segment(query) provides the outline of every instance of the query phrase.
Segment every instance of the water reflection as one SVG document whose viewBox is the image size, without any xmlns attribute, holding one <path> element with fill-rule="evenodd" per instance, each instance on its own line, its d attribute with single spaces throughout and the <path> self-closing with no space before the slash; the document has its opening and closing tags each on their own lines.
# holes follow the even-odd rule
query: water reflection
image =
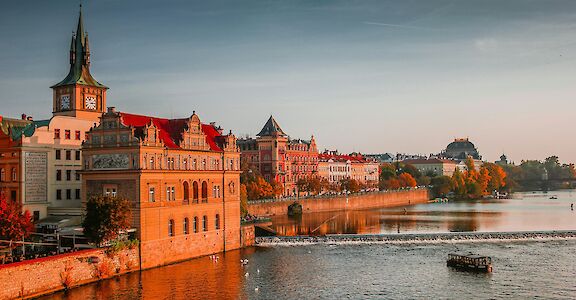
<svg viewBox="0 0 576 300">
<path fill-rule="evenodd" d="M 236 299 L 243 298 L 244 274 L 244 269 L 239 262 L 242 258 L 252 255 L 255 249 L 251 248 L 240 251 L 233 251 L 221 254 L 216 262 L 209 257 L 205 257 L 167 266 L 121 276 L 108 280 L 76 288 L 64 293 L 58 293 L 48 296 L 42 299 L 62 299 L 75 300 L 98 299 L 222 299 Z"/>
<path fill-rule="evenodd" d="M 308 213 L 296 218 L 285 216 L 273 216 L 272 221 L 272 227 L 280 235 L 292 236 L 299 235 L 356 234 L 397 233 L 438 232 L 495 231 L 552 230 L 565 230 L 576 229 L 576 220 L 574 212 L 570 210 L 570 204 L 576 202 L 572 190 L 549 193 L 517 193 L 513 199 L 498 199 L 441 203 L 435 203 L 412 206 L 381 209 L 350 211 Z M 552 195 L 559 199 L 549 199 Z"/>
</svg>

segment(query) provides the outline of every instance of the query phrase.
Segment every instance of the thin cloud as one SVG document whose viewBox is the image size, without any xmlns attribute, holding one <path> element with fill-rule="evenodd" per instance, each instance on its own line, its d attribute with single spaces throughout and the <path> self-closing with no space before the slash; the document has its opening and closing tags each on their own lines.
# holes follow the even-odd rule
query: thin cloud
<svg viewBox="0 0 576 300">
<path fill-rule="evenodd" d="M 367 25 L 371 25 L 387 27 L 398 28 L 412 29 L 419 30 L 436 30 L 430 28 L 414 26 L 410 26 L 398 24 L 394 24 L 375 22 L 363 22 L 363 24 Z"/>
</svg>

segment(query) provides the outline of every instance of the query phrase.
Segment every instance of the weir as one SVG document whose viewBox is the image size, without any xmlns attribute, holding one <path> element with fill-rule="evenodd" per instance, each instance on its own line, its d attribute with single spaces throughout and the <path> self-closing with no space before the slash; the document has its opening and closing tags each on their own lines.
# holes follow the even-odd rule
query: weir
<svg viewBox="0 0 576 300">
<path fill-rule="evenodd" d="M 560 231 L 529 231 L 507 232 L 457 232 L 435 233 L 392 234 L 371 234 L 367 235 L 353 234 L 345 234 L 318 236 L 286 236 L 264 237 L 257 237 L 255 241 L 255 246 L 287 246 L 317 244 L 343 244 L 374 243 L 391 244 L 414 243 L 462 242 L 489 241 L 513 240 L 524 241 L 534 241 L 556 239 L 576 239 L 576 230 L 564 230 Z"/>
</svg>

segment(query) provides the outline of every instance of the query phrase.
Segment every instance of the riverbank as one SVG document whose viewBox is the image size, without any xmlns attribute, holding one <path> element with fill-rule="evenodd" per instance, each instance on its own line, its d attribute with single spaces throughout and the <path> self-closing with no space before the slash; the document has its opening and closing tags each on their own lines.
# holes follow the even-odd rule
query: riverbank
<svg viewBox="0 0 576 300">
<path fill-rule="evenodd" d="M 255 240 L 255 246 L 291 246 L 315 244 L 347 244 L 370 243 L 396 244 L 405 243 L 424 243 L 447 242 L 499 241 L 508 241 L 512 240 L 523 241 L 532 240 L 536 241 L 543 240 L 570 239 L 576 239 L 576 230 L 564 230 L 560 231 L 531 231 L 509 232 L 459 232 L 437 233 L 397 234 L 370 234 L 366 235 L 358 234 L 345 234 L 318 236 L 286 236 L 264 237 L 257 237 Z"/>
<path fill-rule="evenodd" d="M 428 189 L 424 188 L 416 189 L 393 191 L 382 191 L 370 193 L 330 196 L 315 198 L 285 199 L 279 199 L 260 201 L 253 201 L 248 203 L 248 210 L 249 214 L 257 216 L 263 216 L 286 215 L 290 204 L 297 202 L 302 205 L 302 209 L 304 213 L 333 211 L 344 210 L 353 210 L 377 208 L 411 205 L 426 203 L 430 200 L 430 194 Z"/>
</svg>

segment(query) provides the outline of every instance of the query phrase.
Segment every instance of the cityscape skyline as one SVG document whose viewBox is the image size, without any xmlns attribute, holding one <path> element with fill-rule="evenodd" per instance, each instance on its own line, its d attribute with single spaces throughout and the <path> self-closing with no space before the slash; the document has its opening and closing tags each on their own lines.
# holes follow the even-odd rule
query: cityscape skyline
<svg viewBox="0 0 576 300">
<path fill-rule="evenodd" d="M 575 5 L 566 1 L 554 1 L 548 6 L 536 1 L 517 6 L 510 1 L 495 6 L 496 2 L 415 1 L 418 5 L 384 2 L 364 4 L 341 1 L 322 3 L 253 1 L 240 7 L 232 3 L 172 2 L 178 5 L 158 5 L 151 2 L 125 3 L 103 1 L 84 3 L 85 26 L 91 38 L 93 75 L 110 88 L 108 106 L 137 113 L 155 112 L 158 117 L 189 117 L 194 110 L 201 112 L 204 122 L 219 120 L 238 135 L 255 135 L 271 113 L 291 137 L 307 139 L 315 134 L 320 148 L 337 149 L 343 152 L 359 151 L 364 153 L 397 152 L 430 154 L 440 152 L 453 138 L 470 137 L 487 161 L 495 161 L 503 152 L 513 161 L 558 155 L 563 163 L 576 161 L 576 146 L 569 138 L 574 95 L 570 79 L 574 77 L 574 43 L 569 40 L 576 16 L 566 7 Z M 0 45 L 1 58 L 0 91 L 5 117 L 18 117 L 22 112 L 40 119 L 50 118 L 51 93 L 48 88 L 65 74 L 70 33 L 78 7 L 72 1 L 65 3 L 9 3 L 0 15 L 0 23 L 13 29 L 0 32 L 0 39 L 10 42 Z"/>
</svg>

